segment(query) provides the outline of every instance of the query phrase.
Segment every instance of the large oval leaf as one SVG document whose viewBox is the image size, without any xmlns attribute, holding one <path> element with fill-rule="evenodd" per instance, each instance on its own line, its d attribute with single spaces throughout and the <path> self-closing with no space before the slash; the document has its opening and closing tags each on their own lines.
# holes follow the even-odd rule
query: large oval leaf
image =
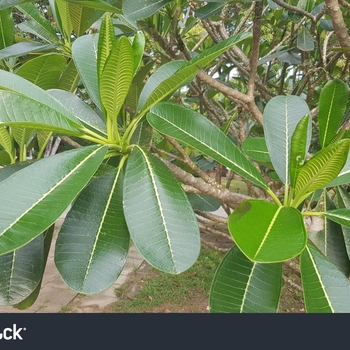
<svg viewBox="0 0 350 350">
<path fill-rule="evenodd" d="M 282 287 L 282 263 L 263 264 L 250 261 L 235 245 L 224 257 L 217 269 L 211 287 L 209 301 L 210 313 L 273 313 L 277 311 Z"/>
<path fill-rule="evenodd" d="M 208 119 L 199 113 L 183 106 L 164 102 L 153 107 L 151 111 L 147 116 L 149 123 L 158 131 L 181 141 L 196 149 L 236 172 L 256 185 L 263 188 L 269 188 L 261 174 L 247 158 L 243 154 L 226 134 Z"/>
<path fill-rule="evenodd" d="M 0 276 L 0 305 L 14 305 L 24 300 L 34 291 L 41 280 L 44 269 L 44 243 L 43 235 L 39 235 L 36 239 L 32 240 L 29 244 L 14 251 L 0 256 L 1 273 Z"/>
<path fill-rule="evenodd" d="M 290 171 L 289 171 L 291 151 L 291 139 L 298 122 L 306 115 L 310 114 L 310 111 L 305 101 L 300 97 L 293 95 L 287 96 L 277 96 L 271 99 L 266 105 L 263 115 L 264 116 L 263 120 L 266 143 L 274 168 L 280 179 L 286 184 L 290 184 Z"/>
<path fill-rule="evenodd" d="M 153 266 L 160 270 L 170 273 L 180 273 L 192 266 L 199 254 L 200 248 L 200 235 L 197 221 L 190 204 L 182 188 L 170 171 L 162 161 L 137 146 L 135 146 L 127 162 L 124 184 L 124 213 L 131 237 L 133 242 L 145 259 Z"/>
<path fill-rule="evenodd" d="M 300 264 L 301 275 L 304 297 L 306 311 L 310 313 L 350 313 L 350 281 L 312 245 L 308 245 L 301 255 Z"/>
<path fill-rule="evenodd" d="M 1 214 L 0 219 L 0 254 L 7 253 L 28 243 L 54 223 L 91 178 L 103 160 L 107 150 L 107 146 L 88 146 L 60 153 L 50 157 L 42 159 L 16 172 L 4 180 L 0 182 L 0 191 L 1 195 L 0 210 Z"/>
<path fill-rule="evenodd" d="M 78 292 L 86 294 L 100 293 L 113 284 L 121 272 L 125 263 L 130 243 L 130 237 L 123 213 L 122 194 L 123 178 L 119 171 L 116 169 L 93 180 L 82 192 L 75 201 L 66 218 L 61 228 L 56 242 L 55 253 L 55 263 L 62 278 L 69 287 Z"/>
<path fill-rule="evenodd" d="M 339 79 L 333 79 L 326 84 L 321 91 L 319 101 L 319 112 L 318 116 L 319 136 L 321 147 L 324 147 L 328 145 L 336 133 L 344 116 L 349 95 L 347 84 L 343 81 Z"/>
<path fill-rule="evenodd" d="M 228 223 L 229 229 L 234 241 L 246 256 L 251 260 L 257 262 L 279 262 L 291 259 L 300 254 L 305 247 L 307 239 L 306 231 L 301 213 L 294 208 L 280 206 L 261 200 L 247 200 L 237 207 L 230 215 Z"/>
</svg>

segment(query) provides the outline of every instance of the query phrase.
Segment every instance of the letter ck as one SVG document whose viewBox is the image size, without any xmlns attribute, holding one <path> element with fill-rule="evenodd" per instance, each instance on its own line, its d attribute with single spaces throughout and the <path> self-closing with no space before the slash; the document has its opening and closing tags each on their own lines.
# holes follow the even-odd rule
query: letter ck
<svg viewBox="0 0 350 350">
<path fill-rule="evenodd" d="M 15 324 L 14 323 L 12 328 L 5 328 L 1 334 L 0 332 L 0 341 L 1 339 L 8 340 L 23 340 L 23 339 L 20 334 L 23 328 L 18 328 L 17 330 L 17 325 Z"/>
</svg>

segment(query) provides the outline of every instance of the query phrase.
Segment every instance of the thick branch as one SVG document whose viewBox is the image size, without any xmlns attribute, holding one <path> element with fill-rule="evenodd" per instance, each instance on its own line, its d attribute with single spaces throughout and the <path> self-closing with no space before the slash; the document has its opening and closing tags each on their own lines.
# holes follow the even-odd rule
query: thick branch
<svg viewBox="0 0 350 350">
<path fill-rule="evenodd" d="M 328 13 L 331 18 L 333 24 L 333 28 L 338 40 L 341 47 L 345 48 L 349 48 L 350 46 L 350 38 L 347 27 L 344 20 L 341 9 L 340 10 L 339 4 L 337 0 L 325 0 L 326 7 Z M 346 57 L 350 60 L 350 52 L 345 52 Z"/>
<path fill-rule="evenodd" d="M 197 178 L 178 167 L 172 163 L 164 159 L 161 159 L 169 168 L 174 175 L 178 180 L 199 190 L 203 194 L 210 195 L 220 200 L 230 206 L 230 208 L 234 209 L 240 204 L 251 197 L 242 194 L 234 193 L 230 191 L 219 185 L 217 186 L 210 185 L 199 178 Z"/>
</svg>

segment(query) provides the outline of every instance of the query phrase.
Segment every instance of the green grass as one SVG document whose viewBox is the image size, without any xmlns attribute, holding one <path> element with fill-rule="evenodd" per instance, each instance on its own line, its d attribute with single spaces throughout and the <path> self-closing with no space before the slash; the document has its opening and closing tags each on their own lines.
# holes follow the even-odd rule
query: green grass
<svg viewBox="0 0 350 350">
<path fill-rule="evenodd" d="M 145 312 L 150 309 L 161 305 L 165 303 L 179 306 L 184 305 L 194 291 L 197 293 L 203 293 L 209 296 L 209 292 L 212 280 L 216 269 L 223 256 L 223 253 L 205 248 L 202 248 L 201 252 L 197 261 L 190 269 L 178 275 L 173 275 L 161 272 L 152 268 L 152 276 L 147 277 L 143 280 L 141 290 L 130 300 L 120 300 L 114 304 L 111 312 L 118 313 L 134 313 Z M 126 284 L 116 290 L 116 295 L 122 299 L 127 293 L 128 289 L 128 284 Z"/>
</svg>

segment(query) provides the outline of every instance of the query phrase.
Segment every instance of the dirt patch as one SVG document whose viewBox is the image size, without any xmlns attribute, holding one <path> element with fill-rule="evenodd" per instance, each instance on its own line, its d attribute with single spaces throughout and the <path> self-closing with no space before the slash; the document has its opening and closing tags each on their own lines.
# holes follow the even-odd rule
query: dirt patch
<svg viewBox="0 0 350 350">
<path fill-rule="evenodd" d="M 150 305 L 143 310 L 144 313 L 208 313 L 208 294 L 198 289 L 194 289 L 180 304 L 164 303 L 157 306 L 152 306 L 152 296 L 148 296 Z M 135 296 L 141 289 L 148 279 L 157 277 L 158 273 L 148 264 L 144 262 L 137 271 L 130 275 L 127 281 L 123 287 L 123 290 L 117 299 L 121 301 L 133 300 Z M 302 294 L 297 288 L 285 282 L 283 287 L 282 294 L 279 306 L 279 313 L 303 313 L 305 312 Z M 300 286 L 300 281 L 298 276 L 287 266 L 284 273 L 288 273 L 287 278 L 298 286 Z M 115 306 L 111 303 L 102 312 L 111 313 L 116 312 Z M 133 310 L 129 310 L 128 312 L 133 312 Z"/>
<path fill-rule="evenodd" d="M 81 309 L 81 301 L 78 296 L 67 306 L 65 312 L 78 312 L 119 313 L 123 312 L 132 313 L 138 312 L 149 313 L 208 313 L 208 293 L 199 288 L 193 288 L 185 293 L 181 301 L 174 303 L 166 302 L 159 304 L 154 302 L 157 298 L 158 290 L 144 297 L 142 307 L 133 306 L 129 306 L 118 309 L 118 302 L 132 301 L 136 299 L 136 296 L 150 279 L 154 279 L 161 274 L 146 262 L 143 262 L 140 267 L 130 274 L 127 280 L 122 287 L 116 289 L 116 302 L 108 305 L 98 305 L 93 302 L 89 303 L 88 309 Z M 304 313 L 305 311 L 301 288 L 300 274 L 298 272 L 298 262 L 295 258 L 293 261 L 284 264 L 284 283 L 278 313 Z M 209 233 L 202 233 L 203 242 L 203 246 L 214 246 L 221 250 L 227 251 L 233 245 L 231 237 L 218 237 Z M 181 286 L 170 286 L 167 288 L 181 288 Z M 131 305 L 133 303 L 126 303 Z"/>
</svg>

